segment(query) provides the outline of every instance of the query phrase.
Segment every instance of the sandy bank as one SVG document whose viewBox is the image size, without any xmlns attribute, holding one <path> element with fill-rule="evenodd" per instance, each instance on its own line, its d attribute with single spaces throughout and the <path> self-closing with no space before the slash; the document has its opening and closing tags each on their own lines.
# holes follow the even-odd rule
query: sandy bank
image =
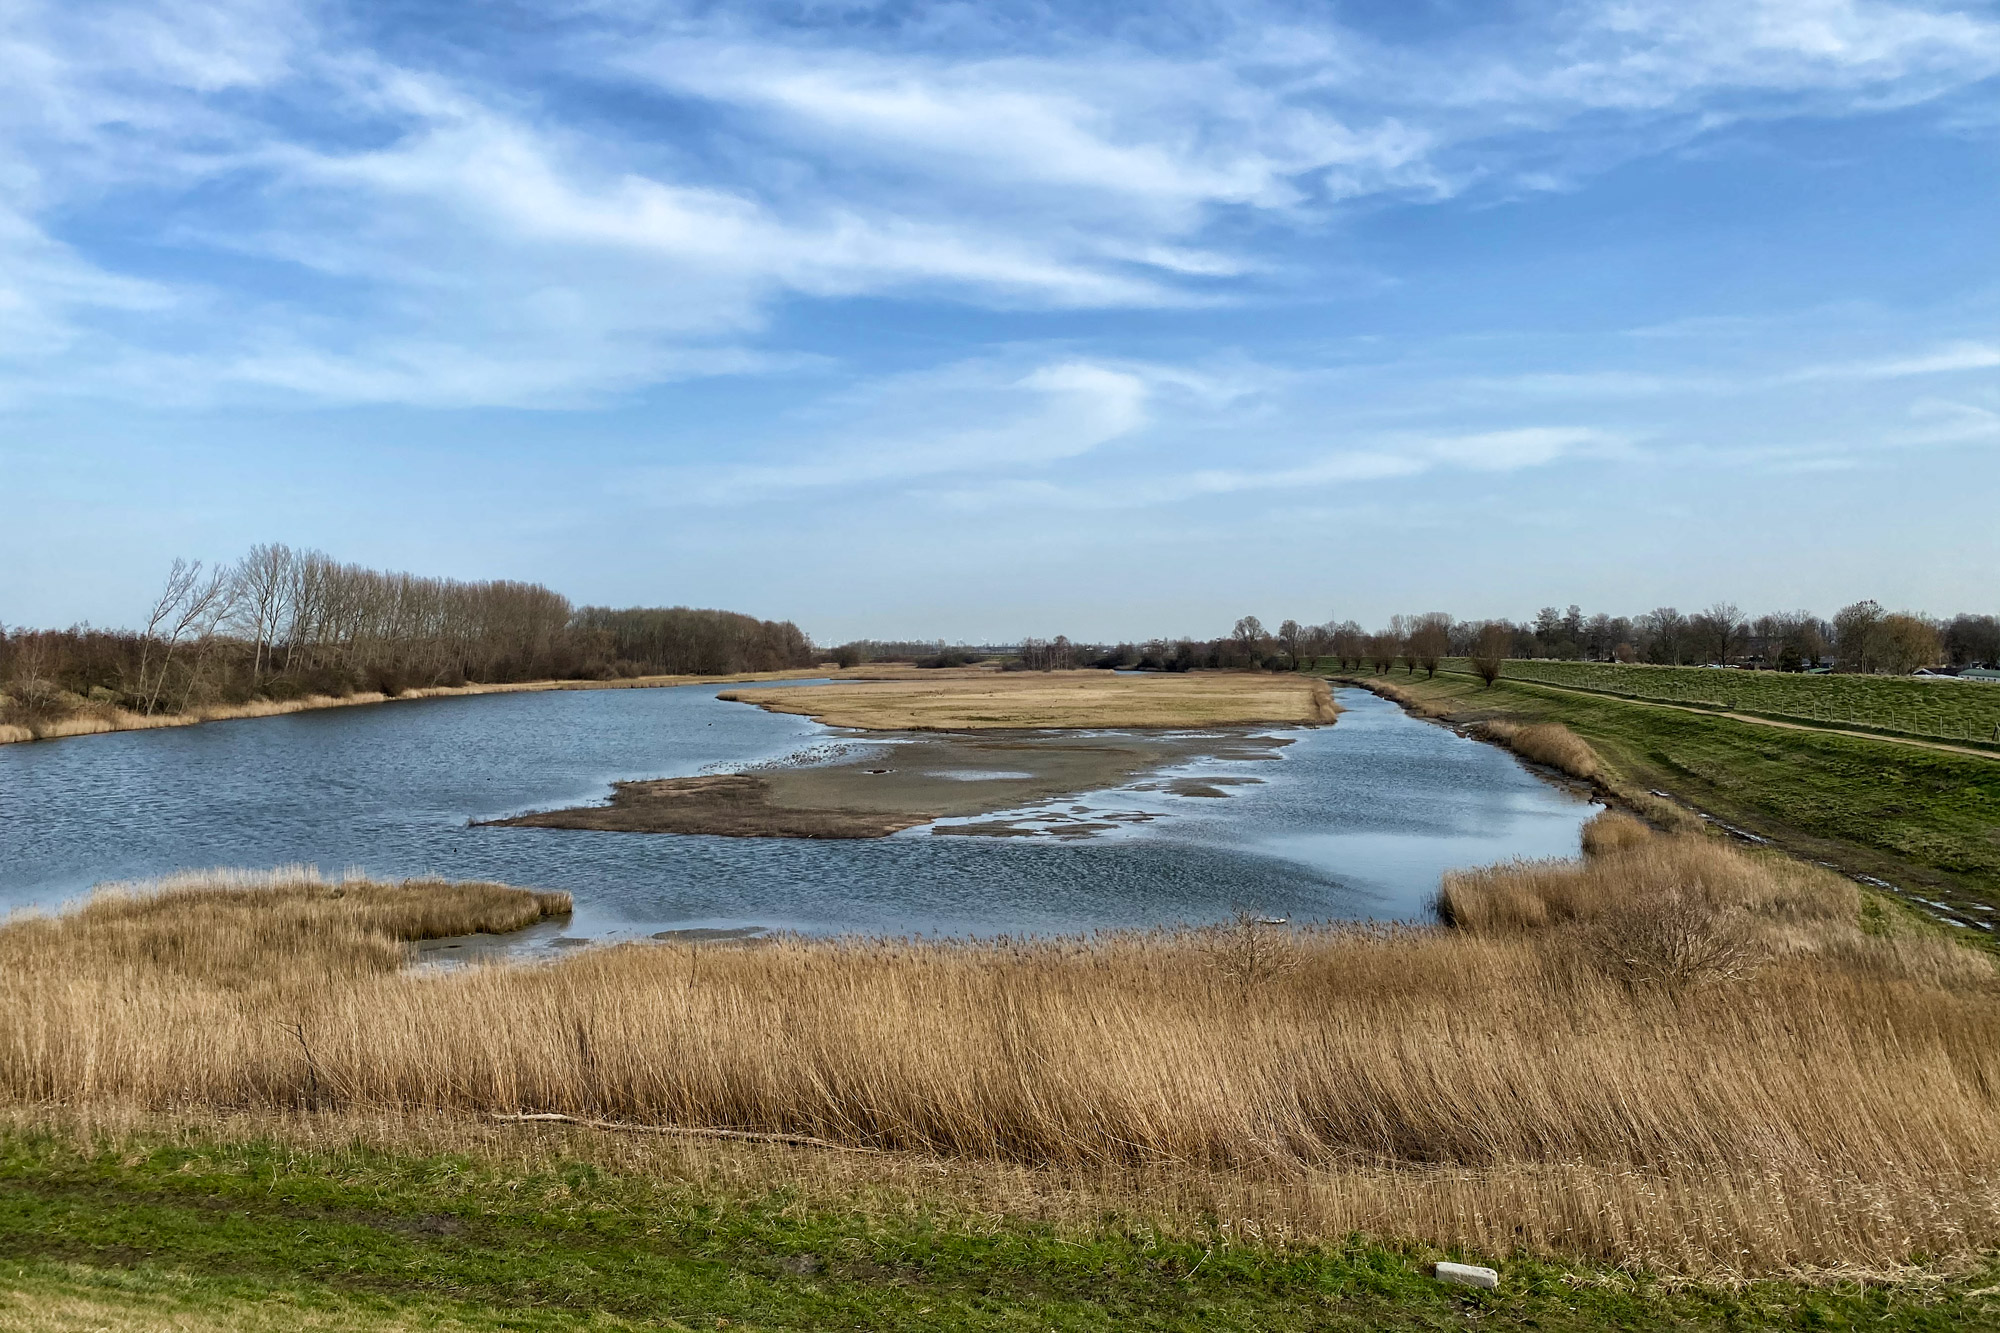
<svg viewBox="0 0 2000 1333">
<path fill-rule="evenodd" d="M 893 737 L 893 743 L 867 745 L 833 763 L 753 773 L 618 783 L 609 805 L 540 812 L 489 822 L 501 826 L 734 836 L 833 838 L 876 838 L 943 818 L 985 815 L 1027 806 L 1066 794 L 1116 787 L 1146 773 L 1203 757 L 1238 760 L 1272 759 L 1289 740 L 1240 730 L 1199 734 L 1163 733 L 992 732 L 962 735 L 915 734 Z M 1003 835 L 1016 830 L 998 821 L 953 831 Z M 1202 795 L 1223 793 L 1198 783 Z"/>
<path fill-rule="evenodd" d="M 1262 724 L 1313 725 L 1333 722 L 1339 711 L 1326 680 L 1299 675 L 1250 672 L 1211 672 L 1168 674 L 1124 674 L 1101 671 L 1006 673 L 978 670 L 926 672 L 921 675 L 722 694 L 723 699 L 754 704 L 772 711 L 805 715 L 826 725 L 878 731 L 964 731 L 1096 727 L 1200 727 Z"/>
</svg>

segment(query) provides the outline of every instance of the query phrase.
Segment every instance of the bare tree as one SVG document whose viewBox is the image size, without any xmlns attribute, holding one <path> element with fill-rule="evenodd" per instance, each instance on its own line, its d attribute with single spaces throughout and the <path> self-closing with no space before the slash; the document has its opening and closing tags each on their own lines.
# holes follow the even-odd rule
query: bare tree
<svg viewBox="0 0 2000 1333">
<path fill-rule="evenodd" d="M 1840 666 L 1849 671 L 1869 673 L 1877 669 L 1881 652 L 1880 633 L 1884 614 L 1879 604 L 1872 600 L 1864 600 L 1843 608 L 1835 615 L 1833 623 Z"/>
<path fill-rule="evenodd" d="M 282 543 L 266 543 L 253 547 L 236 566 L 238 621 L 253 643 L 252 680 L 261 678 L 285 612 L 285 598 L 290 584 L 291 550 Z"/>
<path fill-rule="evenodd" d="M 1904 613 L 1893 613 L 1883 618 L 1879 631 L 1883 667 L 1893 674 L 1908 674 L 1920 667 L 1936 664 L 1943 656 L 1941 639 L 1935 626 L 1928 618 Z"/>
<path fill-rule="evenodd" d="M 1475 641 L 1471 661 L 1474 669 L 1489 689 L 1501 675 L 1502 665 L 1512 652 L 1514 633 L 1509 625 L 1492 621 L 1481 628 Z"/>
<path fill-rule="evenodd" d="M 1669 665 L 1680 665 L 1685 661 L 1689 625 L 1688 618 L 1672 606 L 1657 608 L 1639 617 L 1639 626 L 1646 643 L 1647 656 L 1656 661 Z"/>
<path fill-rule="evenodd" d="M 1715 660 L 1719 665 L 1727 665 L 1733 648 L 1743 633 L 1743 618 L 1735 603 L 1718 602 L 1696 617 L 1695 624 L 1704 639 L 1704 646 L 1713 645 L 1716 651 Z"/>
<path fill-rule="evenodd" d="M 1231 636 L 1238 648 L 1246 665 L 1255 665 L 1267 635 L 1261 622 L 1256 616 L 1244 616 L 1236 622 Z"/>
<path fill-rule="evenodd" d="M 1281 624 L 1277 636 L 1278 642 L 1285 653 L 1293 670 L 1299 670 L 1302 664 L 1303 645 L 1308 633 L 1295 619 L 1287 619 Z"/>
<path fill-rule="evenodd" d="M 182 690 L 179 711 L 185 712 L 201 683 L 216 643 L 219 630 L 234 611 L 239 587 L 233 571 L 218 568 L 204 584 L 199 587 L 191 601 L 183 632 L 191 641 L 186 681 Z"/>
<path fill-rule="evenodd" d="M 1367 655 L 1369 662 L 1378 674 L 1386 673 L 1392 669 L 1400 652 L 1400 644 L 1396 634 L 1384 632 L 1367 637 Z"/>
<path fill-rule="evenodd" d="M 171 657 L 172 639 L 162 643 L 162 632 L 179 618 L 200 577 L 201 566 L 199 561 L 191 563 L 178 556 L 173 563 L 161 592 L 150 610 L 141 638 L 138 693 L 146 697 L 145 711 L 150 715 L 159 690 L 148 685 L 155 646 L 159 646 Z M 160 666 L 163 685 L 166 667 L 164 660 Z"/>
<path fill-rule="evenodd" d="M 1449 653 L 1451 619 L 1448 613 L 1432 612 L 1416 618 L 1408 637 L 1407 654 L 1413 665 L 1425 670 L 1428 678 L 1434 678 L 1441 660 Z"/>
<path fill-rule="evenodd" d="M 202 562 L 176 559 L 160 596 L 150 613 L 142 643 L 139 691 L 145 695 L 144 712 L 150 717 L 156 710 L 177 653 L 191 638 L 206 648 L 212 641 L 216 627 L 227 613 L 233 581 L 226 570 L 217 570 L 203 581 Z M 161 648 L 158 674 L 148 683 L 153 645 Z"/>
</svg>

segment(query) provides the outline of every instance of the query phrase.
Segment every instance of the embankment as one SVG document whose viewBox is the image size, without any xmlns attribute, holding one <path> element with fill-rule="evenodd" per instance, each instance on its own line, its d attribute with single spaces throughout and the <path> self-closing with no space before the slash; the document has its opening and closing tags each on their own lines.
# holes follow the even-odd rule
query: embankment
<svg viewBox="0 0 2000 1333">
<path fill-rule="evenodd" d="M 1702 815 L 1802 855 L 1900 888 L 1992 943 L 2000 930 L 2000 840 L 2000 760 L 1912 744 L 1739 720 L 1727 716 L 1506 679 L 1489 688 L 1475 678 L 1441 673 L 1437 678 L 1360 674 L 1344 679 L 1398 701 L 1415 714 L 1495 736 L 1550 726 L 1562 727 L 1585 743 L 1598 768 L 1590 778 L 1606 795 L 1665 827 L 1701 825 Z"/>
</svg>

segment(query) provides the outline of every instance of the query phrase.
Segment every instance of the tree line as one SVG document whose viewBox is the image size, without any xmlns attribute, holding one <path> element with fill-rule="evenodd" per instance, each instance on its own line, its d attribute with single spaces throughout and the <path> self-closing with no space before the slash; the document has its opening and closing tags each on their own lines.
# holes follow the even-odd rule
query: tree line
<svg viewBox="0 0 2000 1333">
<path fill-rule="evenodd" d="M 1733 603 L 1721 602 L 1691 614 L 1666 606 L 1635 616 L 1585 615 L 1579 606 L 1542 608 L 1532 620 L 1459 620 L 1443 612 L 1394 616 L 1382 630 L 1368 631 L 1352 619 L 1308 627 L 1288 620 L 1272 635 L 1252 616 L 1238 621 L 1234 634 L 1239 662 L 1289 666 L 1329 659 L 1344 668 L 1370 667 L 1382 672 L 1399 663 L 1433 673 L 1444 657 L 1472 659 L 1476 665 L 1510 659 L 1546 659 L 1898 674 L 1929 668 L 1944 670 L 2000 666 L 2000 617 L 1967 612 L 1943 619 L 1906 611 L 1889 611 L 1866 599 L 1843 608 L 1829 620 L 1806 610 L 1747 616 Z"/>
<path fill-rule="evenodd" d="M 982 650 L 1015 669 L 1118 668 L 1173 671 L 1222 668 L 1309 669 L 1323 665 L 1386 672 L 1398 665 L 1433 674 L 1445 658 L 1469 659 L 1483 673 L 1508 659 L 1549 659 L 1899 674 L 1926 668 L 2000 667 L 2000 616 L 1964 613 L 1945 619 L 1885 609 L 1872 600 L 1841 608 L 1829 621 L 1805 610 L 1748 616 L 1726 601 L 1689 614 L 1666 606 L 1635 616 L 1585 615 L 1579 606 L 1542 608 L 1532 620 L 1460 620 L 1442 611 L 1396 616 L 1372 632 L 1351 619 L 1308 625 L 1288 618 L 1272 631 L 1256 616 L 1240 617 L 1229 634 L 1210 639 L 1182 638 L 1110 645 L 1075 644 L 1065 637 L 1025 640 L 1016 648 Z"/>
<path fill-rule="evenodd" d="M 696 609 L 579 607 L 546 586 L 506 580 L 468 581 L 378 571 L 281 544 L 264 544 L 234 563 L 206 568 L 201 561 L 175 560 L 139 629 L 0 630 L 0 692 L 11 721 L 49 720 L 94 704 L 150 714 L 214 705 L 371 691 L 394 695 L 410 688 L 549 679 L 602 679 L 653 674 L 728 674 L 811 666 L 817 654 L 797 626 L 725 611 Z"/>
</svg>

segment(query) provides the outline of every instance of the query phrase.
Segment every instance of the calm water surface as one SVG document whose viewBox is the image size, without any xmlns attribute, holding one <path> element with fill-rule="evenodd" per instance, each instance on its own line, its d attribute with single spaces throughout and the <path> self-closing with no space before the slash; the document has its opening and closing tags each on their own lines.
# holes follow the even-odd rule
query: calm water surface
<svg viewBox="0 0 2000 1333">
<path fill-rule="evenodd" d="M 1536 778 L 1504 752 L 1414 720 L 1368 693 L 1344 690 L 1338 725 L 1301 731 L 1276 761 L 1205 762 L 1174 771 L 1184 777 L 1264 779 L 1218 799 L 1121 788 L 1026 814 L 1114 823 L 1114 830 L 1083 839 L 941 837 L 924 828 L 878 841 L 803 841 L 468 827 L 468 821 L 603 798 L 615 779 L 689 775 L 766 763 L 840 739 L 817 723 L 715 700 L 716 686 L 671 689 L 555 692 L 449 698 L 0 748 L 0 908 L 56 905 L 101 882 L 211 866 L 262 867 L 300 862 L 391 877 L 427 873 L 571 890 L 578 905 L 570 936 L 625 936 L 672 928 L 753 925 L 819 932 L 1043 933 L 1220 919 L 1238 908 L 1294 919 L 1423 919 L 1444 870 L 1521 856 L 1573 855 L 1592 806 Z"/>
</svg>

